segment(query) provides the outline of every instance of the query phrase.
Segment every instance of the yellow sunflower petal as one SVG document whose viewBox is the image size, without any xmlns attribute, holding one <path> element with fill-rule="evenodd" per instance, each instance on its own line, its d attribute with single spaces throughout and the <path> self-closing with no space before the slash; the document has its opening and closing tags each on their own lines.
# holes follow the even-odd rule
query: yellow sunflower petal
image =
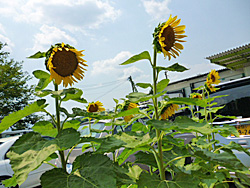
<svg viewBox="0 0 250 188">
<path fill-rule="evenodd" d="M 176 34 L 180 35 L 178 34 L 184 34 L 186 32 L 183 30 L 179 31 L 176 31 Z"/>
<path fill-rule="evenodd" d="M 86 69 L 82 67 L 88 65 L 82 62 L 86 62 L 85 60 L 81 58 L 84 55 L 80 52 L 84 51 L 79 51 L 73 48 L 68 48 L 64 43 L 60 43 L 62 44 L 58 46 L 53 48 L 53 50 L 50 55 L 49 59 L 46 64 L 51 73 L 51 79 L 54 79 L 56 84 L 60 85 L 59 84 L 63 81 L 63 86 L 67 87 L 68 85 L 72 86 L 77 80 L 81 80 L 83 77 Z"/>
<path fill-rule="evenodd" d="M 187 37 L 187 35 L 176 35 L 175 38 L 179 39 Z"/>
<path fill-rule="evenodd" d="M 186 41 L 178 39 L 176 39 L 176 41 L 181 42 L 186 42 Z"/>
<path fill-rule="evenodd" d="M 184 49 L 183 45 L 179 43 L 175 43 L 174 46 L 179 49 L 183 50 Z"/>
<path fill-rule="evenodd" d="M 172 48 L 170 52 L 169 50 L 170 55 L 174 57 L 175 59 L 176 57 L 175 53 L 172 52 Z"/>
<path fill-rule="evenodd" d="M 166 22 L 165 25 L 169 25 L 172 21 L 173 19 L 171 14 L 169 18 Z"/>
<path fill-rule="evenodd" d="M 177 17 L 176 15 L 175 17 L 173 17 L 171 21 L 170 21 L 168 25 L 170 25 L 174 22 L 176 21 Z"/>
<path fill-rule="evenodd" d="M 168 20 L 163 26 L 161 25 L 158 26 L 159 30 L 160 30 L 158 34 L 156 32 L 156 35 L 158 35 L 158 41 L 161 48 L 162 49 L 158 49 L 161 50 L 164 55 L 165 59 L 168 55 L 168 59 L 171 60 L 171 56 L 175 58 L 180 55 L 179 54 L 180 50 L 184 49 L 180 42 L 184 42 L 184 40 L 179 40 L 185 37 L 187 36 L 185 35 L 180 35 L 186 32 L 184 31 L 185 27 L 184 25 L 179 25 L 181 21 L 181 19 L 177 19 L 177 17 L 176 15 L 173 19 L 171 14 Z"/>
<path fill-rule="evenodd" d="M 170 25 L 173 27 L 175 27 L 179 25 L 181 20 L 182 19 L 179 19 L 177 20 Z"/>
<path fill-rule="evenodd" d="M 173 51 L 178 57 L 179 55 L 179 53 L 175 50 L 172 48 L 171 51 Z"/>
<path fill-rule="evenodd" d="M 181 52 L 179 48 L 178 50 L 178 48 L 174 46 L 173 48 L 179 52 Z"/>
<path fill-rule="evenodd" d="M 178 26 L 173 29 L 176 31 L 176 32 L 184 30 L 186 26 L 184 25 L 180 25 L 182 26 Z"/>
</svg>

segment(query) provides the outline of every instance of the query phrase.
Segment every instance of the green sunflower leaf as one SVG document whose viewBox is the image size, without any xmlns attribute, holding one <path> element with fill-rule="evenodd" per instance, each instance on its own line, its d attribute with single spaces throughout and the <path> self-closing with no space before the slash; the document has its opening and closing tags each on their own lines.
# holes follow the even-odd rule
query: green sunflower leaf
<svg viewBox="0 0 250 188">
<path fill-rule="evenodd" d="M 217 131 L 221 136 L 225 137 L 229 136 L 234 135 L 238 137 L 239 137 L 239 133 L 235 127 L 231 125 L 227 124 L 222 125 L 224 126 L 216 125 L 214 125 L 214 132 Z"/>
<path fill-rule="evenodd" d="M 214 115 L 219 118 L 223 118 L 236 119 L 238 117 L 234 116 L 230 116 L 218 115 Z"/>
<path fill-rule="evenodd" d="M 47 87 L 48 85 L 52 80 L 50 80 L 50 74 L 44 71 L 40 70 L 37 70 L 33 72 L 33 74 L 38 80 L 39 78 L 39 81 L 35 89 L 36 93 L 38 91 L 40 91 Z"/>
<path fill-rule="evenodd" d="M 159 130 L 166 131 L 175 130 L 183 132 L 198 132 L 205 135 L 210 134 L 213 132 L 213 131 L 208 123 L 204 122 L 202 123 L 198 123 L 190 118 L 189 118 L 185 116 L 177 116 L 174 122 L 165 121 L 157 120 L 150 120 L 146 123 L 153 126 Z"/>
<path fill-rule="evenodd" d="M 149 83 L 137 83 L 136 85 L 144 89 L 149 88 L 147 87 L 153 88 L 153 86 Z"/>
<path fill-rule="evenodd" d="M 130 94 L 126 96 L 129 100 L 131 102 L 136 103 L 145 101 L 149 100 L 153 98 L 157 98 L 165 94 L 168 91 L 164 91 L 155 95 L 142 93 L 143 92 L 138 92 L 130 93 Z"/>
<path fill-rule="evenodd" d="M 116 104 L 120 103 L 118 102 L 120 101 L 114 98 L 113 99 Z"/>
<path fill-rule="evenodd" d="M 201 113 L 202 117 L 203 115 L 204 117 L 207 112 L 208 114 L 211 113 L 215 113 L 219 110 L 224 108 L 225 106 L 226 105 L 222 106 L 210 108 L 207 108 L 206 111 L 203 109 L 202 109 L 198 112 Z"/>
<path fill-rule="evenodd" d="M 71 89 L 67 89 L 65 90 L 64 88 L 64 92 L 65 96 L 62 100 L 63 101 L 73 100 L 81 103 L 87 103 L 87 100 L 83 98 L 80 97 L 83 95 L 83 91 L 79 89 L 75 88 L 69 88 Z"/>
<path fill-rule="evenodd" d="M 71 174 L 67 174 L 66 172 L 61 169 L 55 169 L 48 171 L 41 176 L 41 183 L 43 188 L 60 188 L 65 186 L 75 188 L 75 187 L 94 188 L 114 188 L 119 187 L 124 184 L 129 184 L 134 183 L 131 178 L 127 174 L 128 170 L 121 167 L 111 161 L 107 156 L 98 154 L 84 153 L 76 158 L 73 164 L 73 169 Z"/>
<path fill-rule="evenodd" d="M 70 121 L 66 121 L 63 126 L 63 129 L 72 128 L 76 130 L 78 129 L 81 123 L 80 121 L 76 120 L 68 120 Z"/>
<path fill-rule="evenodd" d="M 245 152 L 246 154 L 250 156 L 250 152 L 248 151 L 249 150 L 236 143 L 231 141 L 229 144 L 223 146 L 222 150 L 226 149 L 226 150 L 230 149 L 228 150 L 236 150 Z"/>
<path fill-rule="evenodd" d="M 115 118 L 127 116 L 137 114 L 141 113 L 140 112 L 139 108 L 132 108 L 134 109 L 127 110 L 120 112 L 116 115 L 115 114 Z"/>
<path fill-rule="evenodd" d="M 15 175 L 14 175 L 10 178 L 2 181 L 2 182 L 5 186 L 6 187 L 14 187 L 19 183 L 17 183 Z"/>
<path fill-rule="evenodd" d="M 132 165 L 134 166 L 129 166 L 129 170 L 128 168 L 129 172 L 128 174 L 134 181 L 138 180 L 140 175 L 143 171 L 140 166 L 136 165 Z M 127 188 L 127 186 L 125 187 Z M 131 187 L 130 185 L 129 187 Z"/>
<path fill-rule="evenodd" d="M 7 155 L 10 159 L 10 163 L 15 175 L 17 183 L 20 185 L 27 179 L 29 173 L 36 168 L 42 164 L 42 162 L 46 160 L 53 153 L 58 150 L 64 150 L 70 148 L 76 144 L 80 141 L 80 134 L 76 130 L 72 129 L 64 129 L 57 135 L 55 139 L 50 140 L 46 140 L 42 138 L 40 134 L 33 132 L 22 135 L 14 144 L 11 148 Z"/>
<path fill-rule="evenodd" d="M 56 137 L 57 133 L 57 129 L 55 128 L 51 122 L 47 121 L 40 121 L 36 123 L 35 124 L 32 128 L 34 131 L 39 133 L 44 136 Z"/>
<path fill-rule="evenodd" d="M 0 133 L 7 129 L 15 123 L 25 117 L 33 113 L 41 111 L 48 105 L 44 103 L 47 101 L 44 99 L 40 99 L 42 100 L 37 100 L 37 101 L 23 108 L 25 109 L 21 110 L 20 110 L 9 115 L 4 117 L 1 121 L 0 126 Z"/>
<path fill-rule="evenodd" d="M 171 103 L 175 104 L 179 104 L 194 105 L 204 107 L 210 106 L 209 105 L 207 100 L 202 100 L 195 98 L 185 98 L 175 97 L 173 98 L 172 98 L 168 100 L 168 104 L 172 104 Z"/>
<path fill-rule="evenodd" d="M 222 166 L 229 170 L 230 171 L 244 171 L 248 173 L 249 174 L 250 172 L 247 167 L 244 166 L 239 159 L 235 156 L 231 150 L 224 150 L 224 152 L 218 153 L 213 153 L 206 149 L 202 149 L 198 147 L 193 146 L 194 151 L 194 156 L 200 157 L 198 158 L 205 161 L 209 161 L 212 164 Z"/>
<path fill-rule="evenodd" d="M 46 90 L 40 90 L 35 93 L 36 96 L 40 97 L 44 97 L 52 93 L 52 90 L 48 90 L 50 89 Z"/>
<path fill-rule="evenodd" d="M 149 188 L 153 187 L 162 188 L 198 188 L 200 183 L 199 179 L 191 175 L 184 174 L 184 173 L 177 173 L 172 181 L 162 180 L 160 179 L 158 175 L 154 174 L 151 175 L 151 174 L 143 172 L 140 176 L 138 182 L 137 180 L 138 188 Z"/>
<path fill-rule="evenodd" d="M 146 153 L 142 151 L 139 151 L 139 152 L 135 154 L 136 159 L 134 163 L 144 164 L 155 167 L 157 168 L 157 166 L 158 168 L 157 163 L 153 154 L 154 153 Z"/>
<path fill-rule="evenodd" d="M 51 122 L 47 121 L 40 121 L 36 123 L 32 128 L 34 131 L 39 133 L 44 136 L 56 137 L 56 136 L 58 132 L 56 128 L 55 128 Z M 63 126 L 63 129 L 72 128 L 77 130 L 79 128 L 80 124 L 80 122 L 76 120 L 70 120 L 66 122 L 65 122 Z"/>
<path fill-rule="evenodd" d="M 95 113 L 90 113 L 85 110 L 78 108 L 72 108 L 73 113 L 71 114 L 72 118 L 74 115 L 74 117 L 79 116 L 87 117 L 100 120 L 108 119 L 112 119 L 112 116 L 106 115 Z"/>
<path fill-rule="evenodd" d="M 159 93 L 163 91 L 164 91 L 164 88 L 165 90 L 168 85 L 170 80 L 168 79 L 165 79 L 161 80 L 159 83 L 158 81 L 156 88 L 157 86 L 157 93 Z"/>
<path fill-rule="evenodd" d="M 74 114 L 70 114 L 67 110 L 68 109 L 64 108 L 60 107 L 59 109 L 61 113 L 62 112 L 68 117 L 69 117 L 73 118 L 77 116 L 77 115 L 73 113 Z"/>
<path fill-rule="evenodd" d="M 250 185 L 250 180 L 248 175 L 243 173 L 237 172 L 236 171 L 236 175 L 239 179 L 243 185 L 247 185 L 248 188 Z"/>
<path fill-rule="evenodd" d="M 163 70 L 172 71 L 181 72 L 183 72 L 190 69 L 187 69 L 187 68 L 183 66 L 178 64 L 179 63 L 176 63 L 168 67 L 159 67 L 161 66 L 156 67 L 158 73 Z"/>
<path fill-rule="evenodd" d="M 119 65 L 125 65 L 134 63 L 140 60 L 146 59 L 150 61 L 151 63 L 151 58 L 149 52 L 147 51 L 145 51 L 137 55 L 132 56 L 131 58 Z"/>
<path fill-rule="evenodd" d="M 151 138 L 149 134 L 147 134 L 143 135 L 131 132 L 127 132 L 127 133 L 122 132 L 121 134 L 117 134 L 112 136 L 106 137 L 101 144 L 101 145 L 97 151 L 97 153 L 101 153 L 112 152 L 121 147 L 130 148 L 145 147 L 149 144 L 157 140 L 155 139 L 157 138 Z"/>
<path fill-rule="evenodd" d="M 143 124 L 139 122 L 135 122 L 132 127 L 132 130 L 133 132 L 142 131 L 145 133 L 149 132 L 149 130 L 146 125 Z"/>
<path fill-rule="evenodd" d="M 118 156 L 117 160 L 120 166 L 121 165 L 123 165 L 121 164 L 125 162 L 125 161 L 130 159 L 130 155 L 134 154 L 135 152 L 142 151 L 148 151 L 151 149 L 149 148 L 139 147 L 137 148 L 124 148 L 126 149 L 122 150 L 122 153 Z"/>
<path fill-rule="evenodd" d="M 33 55 L 32 55 L 27 58 L 32 58 L 36 59 L 46 57 L 46 52 L 41 52 L 39 51 Z"/>
</svg>

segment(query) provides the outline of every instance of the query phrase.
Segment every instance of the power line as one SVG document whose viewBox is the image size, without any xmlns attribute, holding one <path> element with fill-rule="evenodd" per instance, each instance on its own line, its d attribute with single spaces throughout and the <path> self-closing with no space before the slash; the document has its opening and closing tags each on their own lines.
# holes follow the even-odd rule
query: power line
<svg viewBox="0 0 250 188">
<path fill-rule="evenodd" d="M 111 92 L 119 87 L 127 81 L 126 79 L 125 81 L 117 86 L 113 87 L 113 88 L 102 95 L 98 97 L 95 99 L 94 100 L 100 99 L 101 98 Z"/>
<path fill-rule="evenodd" d="M 107 87 L 115 85 L 113 84 L 118 84 L 122 82 L 124 82 L 124 79 L 123 81 L 115 82 L 117 83 L 112 83 L 104 85 L 102 85 L 102 84 L 91 87 L 86 87 L 88 88 L 84 87 L 84 89 L 89 91 L 90 90 L 96 90 L 102 88 L 106 88 Z"/>
<path fill-rule="evenodd" d="M 126 78 L 117 80 L 114 81 L 101 83 L 97 84 L 93 84 L 81 85 L 82 87 L 91 89 L 94 88 L 95 89 L 96 88 L 105 87 L 109 85 L 113 85 L 117 82 L 122 82 L 126 80 Z"/>
</svg>

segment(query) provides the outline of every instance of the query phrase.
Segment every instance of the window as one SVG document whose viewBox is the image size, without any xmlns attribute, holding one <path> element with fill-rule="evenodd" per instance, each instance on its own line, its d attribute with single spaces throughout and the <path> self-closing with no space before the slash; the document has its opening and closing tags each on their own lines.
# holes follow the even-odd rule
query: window
<svg viewBox="0 0 250 188">
<path fill-rule="evenodd" d="M 226 115 L 235 116 L 242 116 L 243 118 L 248 117 L 250 117 L 250 85 L 245 85 L 241 86 L 227 89 L 221 91 L 219 90 L 215 93 L 211 95 L 211 97 L 221 95 L 228 95 L 228 96 L 216 99 L 215 102 L 219 103 L 217 105 L 217 106 L 221 106 L 225 105 L 225 107 L 217 112 L 218 114 L 228 116 Z"/>
</svg>

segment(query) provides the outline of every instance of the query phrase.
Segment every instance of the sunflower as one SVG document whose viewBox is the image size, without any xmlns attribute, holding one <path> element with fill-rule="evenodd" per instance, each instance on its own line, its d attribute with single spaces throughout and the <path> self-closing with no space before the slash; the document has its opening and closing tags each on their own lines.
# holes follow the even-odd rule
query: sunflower
<svg viewBox="0 0 250 188">
<path fill-rule="evenodd" d="M 175 114 L 175 111 L 177 111 L 179 107 L 179 106 L 175 104 L 171 104 L 167 106 L 162 110 L 162 113 L 160 117 L 160 120 L 165 120 L 169 118 L 170 117 Z"/>
<path fill-rule="evenodd" d="M 138 104 L 134 103 L 130 103 L 126 105 L 125 104 L 124 110 L 129 110 L 135 108 L 139 107 L 138 106 Z M 125 116 L 124 118 L 125 122 L 129 122 L 134 116 L 132 115 L 128 115 L 130 116 Z"/>
<path fill-rule="evenodd" d="M 61 43 L 51 47 L 51 48 L 47 53 L 46 63 L 45 63 L 47 68 L 50 72 L 51 76 L 50 75 L 50 80 L 54 79 L 56 84 L 59 85 L 63 80 L 63 86 L 67 87 L 68 85 L 72 86 L 75 81 L 76 83 L 78 79 L 79 80 L 83 79 L 84 75 L 84 71 L 86 71 L 86 69 L 82 67 L 88 65 L 83 62 L 87 62 L 83 59 L 82 58 L 83 54 L 82 53 L 84 50 L 79 51 L 73 47 L 67 44 Z"/>
<path fill-rule="evenodd" d="M 212 92 L 216 92 L 216 88 L 209 82 L 207 82 L 205 83 L 205 87 L 206 87 L 208 91 Z"/>
<path fill-rule="evenodd" d="M 198 93 L 193 93 L 189 96 L 192 98 L 202 99 L 202 94 Z"/>
<path fill-rule="evenodd" d="M 100 112 L 105 111 L 105 108 L 103 108 L 103 104 L 100 102 L 99 101 L 90 103 L 89 104 L 87 108 L 87 112 L 92 112 L 90 113 L 96 112 Z"/>
<path fill-rule="evenodd" d="M 220 79 L 219 73 L 217 71 L 213 70 L 208 74 L 207 78 L 207 82 L 211 83 L 212 84 L 219 84 L 220 82 L 219 78 Z"/>
<path fill-rule="evenodd" d="M 172 55 L 175 59 L 177 55 L 178 57 L 181 49 L 182 51 L 184 48 L 182 44 L 179 42 L 187 42 L 181 39 L 188 36 L 181 34 L 185 33 L 184 28 L 185 30 L 185 25 L 179 25 L 181 20 L 182 19 L 177 20 L 177 16 L 176 15 L 173 19 L 171 15 L 170 14 L 169 20 L 162 24 L 159 24 L 155 31 L 153 35 L 154 37 L 154 43 L 157 50 L 158 51 L 163 52 L 165 59 L 167 55 L 169 60 L 170 60 Z"/>
</svg>

